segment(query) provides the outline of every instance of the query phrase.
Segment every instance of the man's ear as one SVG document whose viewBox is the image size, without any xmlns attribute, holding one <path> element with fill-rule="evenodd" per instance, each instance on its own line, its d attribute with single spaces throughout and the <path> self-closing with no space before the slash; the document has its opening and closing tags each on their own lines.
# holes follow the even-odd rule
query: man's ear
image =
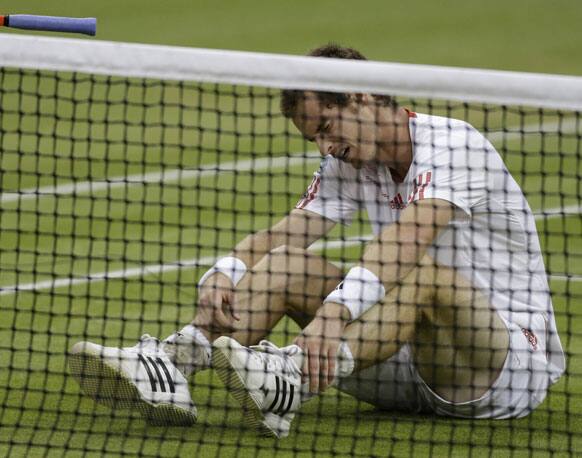
<svg viewBox="0 0 582 458">
<path fill-rule="evenodd" d="M 368 104 L 373 103 L 374 99 L 372 95 L 365 93 L 355 93 L 349 95 L 349 104 L 352 105 L 364 105 Z"/>
<path fill-rule="evenodd" d="M 365 104 L 370 104 L 374 102 L 374 98 L 371 94 L 365 93 L 361 93 L 363 94 L 357 94 L 357 95 L 359 98 L 359 102 Z"/>
<path fill-rule="evenodd" d="M 358 109 L 359 111 L 359 106 L 362 102 L 362 95 L 364 94 L 358 93 L 351 93 L 349 94 L 348 95 L 348 102 L 347 106 L 348 110 L 352 112 L 353 113 L 357 113 Z"/>
</svg>

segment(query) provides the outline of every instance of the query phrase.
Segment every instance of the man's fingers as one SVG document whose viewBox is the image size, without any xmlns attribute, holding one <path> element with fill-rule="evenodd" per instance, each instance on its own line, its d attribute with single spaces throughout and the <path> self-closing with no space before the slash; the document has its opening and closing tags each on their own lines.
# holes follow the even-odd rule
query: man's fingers
<svg viewBox="0 0 582 458">
<path fill-rule="evenodd" d="M 301 369 L 300 367 L 302 378 L 302 383 L 308 382 L 308 353 L 303 336 L 300 335 L 294 339 L 293 343 L 301 348 L 303 353 L 303 359 Z"/>
<path fill-rule="evenodd" d="M 213 309 L 212 313 L 214 322 L 222 327 L 230 325 L 230 321 L 223 312 L 223 308 L 225 305 L 223 302 L 223 295 L 219 291 L 215 291 L 213 297 L 212 305 Z"/>
<path fill-rule="evenodd" d="M 326 387 L 330 386 L 333 382 L 335 378 L 336 368 L 336 364 L 337 350 L 333 344 L 328 351 L 328 362 L 327 381 L 327 385 Z"/>
<path fill-rule="evenodd" d="M 320 362 L 320 353 L 319 349 L 314 349 L 309 352 L 309 364 L 308 362 L 309 375 L 310 391 L 313 393 L 318 393 L 319 389 L 319 384 Z"/>
<path fill-rule="evenodd" d="M 229 314 L 237 321 L 240 321 L 240 314 L 236 310 L 233 305 L 234 303 L 234 298 L 233 294 L 229 293 L 223 297 L 223 304 L 227 305 Z"/>
<path fill-rule="evenodd" d="M 211 304 L 212 308 L 212 318 L 213 324 L 223 328 L 231 328 L 231 320 L 226 315 L 223 310 L 223 307 L 228 305 L 223 303 L 223 295 L 219 291 L 215 291 L 213 295 L 213 299 Z"/>
<path fill-rule="evenodd" d="M 215 323 L 219 326 L 223 328 L 230 329 L 232 328 L 232 321 L 229 317 L 225 315 L 221 308 L 215 306 L 214 310 L 213 319 Z"/>
<path fill-rule="evenodd" d="M 328 383 L 327 379 L 328 377 L 328 354 L 325 348 L 321 348 L 320 355 L 320 371 L 318 375 L 321 391 L 324 391 L 327 387 Z"/>
<path fill-rule="evenodd" d="M 236 309 L 235 310 L 234 304 L 232 299 L 234 298 L 230 297 L 229 297 L 226 302 L 226 303 L 228 306 L 228 310 L 230 315 L 236 320 L 240 320 L 240 315 Z"/>
<path fill-rule="evenodd" d="M 302 367 L 302 383 L 307 383 L 309 380 L 309 354 L 307 348 L 308 347 L 303 347 L 302 346 L 304 355 Z"/>
</svg>

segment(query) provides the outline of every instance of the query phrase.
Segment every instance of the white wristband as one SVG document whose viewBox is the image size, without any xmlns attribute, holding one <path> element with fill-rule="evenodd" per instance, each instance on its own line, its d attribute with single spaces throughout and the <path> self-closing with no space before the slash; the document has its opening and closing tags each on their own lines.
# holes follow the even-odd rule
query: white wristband
<svg viewBox="0 0 582 458">
<path fill-rule="evenodd" d="M 349 309 L 351 316 L 351 320 L 355 320 L 368 310 L 371 307 L 382 300 L 385 295 L 385 289 L 382 283 L 376 275 L 370 271 L 360 266 L 351 268 L 340 284 L 325 298 L 324 303 L 332 302 L 344 305 Z"/>
<path fill-rule="evenodd" d="M 230 279 L 235 287 L 247 272 L 247 266 L 243 261 L 235 257 L 229 256 L 220 259 L 201 277 L 198 283 L 199 288 L 203 285 L 208 278 L 215 273 L 219 272 L 225 275 Z"/>
</svg>

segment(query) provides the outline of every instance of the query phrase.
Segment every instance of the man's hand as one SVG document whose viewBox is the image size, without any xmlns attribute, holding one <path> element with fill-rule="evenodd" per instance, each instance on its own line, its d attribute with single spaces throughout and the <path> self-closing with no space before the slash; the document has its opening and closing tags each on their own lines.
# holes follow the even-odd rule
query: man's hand
<svg viewBox="0 0 582 458">
<path fill-rule="evenodd" d="M 300 336 L 296 338 L 295 343 L 303 349 L 305 356 L 302 369 L 304 379 L 309 380 L 310 392 L 315 393 L 322 392 L 328 388 L 335 378 L 336 364 L 336 358 L 342 335 L 350 317 L 349 311 L 343 304 L 327 303 L 320 308 L 312 322 L 305 328 Z"/>
<path fill-rule="evenodd" d="M 234 300 L 234 287 L 230 279 L 224 274 L 217 272 L 208 278 L 203 285 L 199 288 L 198 305 L 196 316 L 194 320 L 194 324 L 212 332 L 231 332 L 233 329 L 233 322 L 240 320 L 240 316 L 232 308 Z"/>
</svg>

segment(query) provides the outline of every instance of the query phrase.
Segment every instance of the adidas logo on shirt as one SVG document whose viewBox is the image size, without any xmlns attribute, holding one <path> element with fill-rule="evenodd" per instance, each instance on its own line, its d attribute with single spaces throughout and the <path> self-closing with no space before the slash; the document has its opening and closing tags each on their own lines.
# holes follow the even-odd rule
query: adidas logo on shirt
<svg viewBox="0 0 582 458">
<path fill-rule="evenodd" d="M 405 203 L 404 202 L 402 197 L 400 193 L 399 193 L 391 200 L 390 201 L 390 207 L 393 209 L 401 210 L 405 208 L 406 208 L 407 204 Z"/>
</svg>

